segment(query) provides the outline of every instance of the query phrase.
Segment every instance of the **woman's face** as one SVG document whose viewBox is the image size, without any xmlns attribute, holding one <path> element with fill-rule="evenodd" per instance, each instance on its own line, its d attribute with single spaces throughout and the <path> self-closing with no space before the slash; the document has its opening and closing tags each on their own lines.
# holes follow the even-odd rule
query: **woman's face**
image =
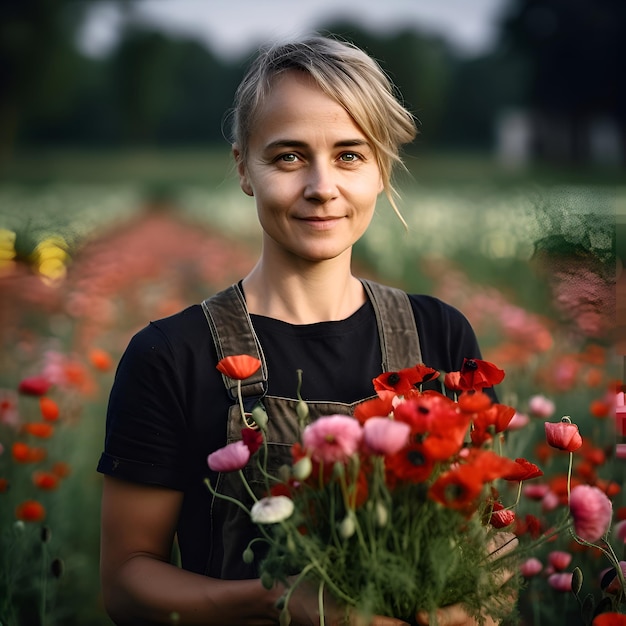
<svg viewBox="0 0 626 626">
<path fill-rule="evenodd" d="M 342 106 L 325 94 L 307 74 L 292 69 L 276 78 L 269 95 L 259 108 L 250 134 L 247 158 L 243 163 L 238 148 L 233 148 L 244 193 L 255 197 L 259 219 L 264 232 L 264 252 L 282 260 L 297 259 L 318 262 L 350 254 L 351 247 L 362 235 L 370 223 L 378 196 L 383 187 L 380 171 L 372 147 L 360 129 Z"/>
</svg>

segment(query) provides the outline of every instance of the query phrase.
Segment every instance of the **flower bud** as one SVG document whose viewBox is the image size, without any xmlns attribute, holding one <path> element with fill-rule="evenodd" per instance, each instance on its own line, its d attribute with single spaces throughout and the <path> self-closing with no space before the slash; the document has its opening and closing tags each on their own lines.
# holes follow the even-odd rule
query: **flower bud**
<svg viewBox="0 0 626 626">
<path fill-rule="evenodd" d="M 292 472 L 293 476 L 296 480 L 301 481 L 306 480 L 310 475 L 312 471 L 312 462 L 309 456 L 305 456 L 300 459 L 294 464 Z"/>
<path fill-rule="evenodd" d="M 274 579 L 272 575 L 267 572 L 263 572 L 261 575 L 260 580 L 262 585 L 265 589 L 270 590 L 273 588 L 274 584 Z"/>
<path fill-rule="evenodd" d="M 299 400 L 296 406 L 296 411 L 299 421 L 303 424 L 308 420 L 309 414 L 309 408 L 306 402 L 302 400 Z"/>
<path fill-rule="evenodd" d="M 389 514 L 388 510 L 382 502 L 377 501 L 375 507 L 375 514 L 376 524 L 381 528 L 385 527 L 388 524 Z"/>
<path fill-rule="evenodd" d="M 254 560 L 254 553 L 252 549 L 248 546 L 244 551 L 242 555 L 243 561 L 247 564 L 251 564 Z"/>
<path fill-rule="evenodd" d="M 339 533 L 342 539 L 346 539 L 350 538 L 354 534 L 356 530 L 356 526 L 353 512 L 349 512 L 346 516 L 342 521 L 339 526 Z"/>
<path fill-rule="evenodd" d="M 261 430 L 265 430 L 267 428 L 268 420 L 268 416 L 266 411 L 264 407 L 261 403 L 256 403 L 252 410 L 252 418 L 255 423 Z"/>
</svg>

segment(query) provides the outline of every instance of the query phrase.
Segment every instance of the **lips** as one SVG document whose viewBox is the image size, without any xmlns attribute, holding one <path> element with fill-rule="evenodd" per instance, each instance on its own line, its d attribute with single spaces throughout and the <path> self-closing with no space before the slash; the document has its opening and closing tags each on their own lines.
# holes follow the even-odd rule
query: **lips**
<svg viewBox="0 0 626 626">
<path fill-rule="evenodd" d="M 315 230 L 327 230 L 331 229 L 343 219 L 343 216 L 306 216 L 295 218 L 300 222 Z"/>
</svg>

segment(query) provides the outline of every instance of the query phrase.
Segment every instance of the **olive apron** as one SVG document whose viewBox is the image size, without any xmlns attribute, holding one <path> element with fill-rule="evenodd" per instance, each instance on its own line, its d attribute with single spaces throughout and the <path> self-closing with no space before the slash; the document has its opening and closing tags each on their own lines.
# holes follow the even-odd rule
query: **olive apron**
<svg viewBox="0 0 626 626">
<path fill-rule="evenodd" d="M 291 446 L 300 439 L 300 427 L 296 411 L 297 400 L 267 396 L 267 367 L 262 349 L 253 327 L 243 294 L 237 283 L 206 300 L 202 304 L 216 347 L 218 360 L 228 356 L 247 354 L 259 359 L 262 365 L 254 375 L 242 382 L 242 394 L 245 412 L 250 413 L 255 404 L 261 402 L 269 417 L 265 435 L 268 446 L 267 470 L 274 476 L 280 467 L 291 462 Z M 375 311 L 381 350 L 381 372 L 395 371 L 421 363 L 421 353 L 415 319 L 408 296 L 401 290 L 364 280 L 363 285 Z M 258 577 L 259 563 L 264 553 L 262 549 L 255 549 L 254 563 L 246 564 L 242 556 L 249 542 L 259 535 L 247 513 L 238 506 L 212 495 L 210 528 L 212 533 L 209 556 L 205 572 L 209 576 L 224 579 L 242 579 Z M 233 401 L 227 420 L 227 444 L 241 439 L 241 431 L 245 426 L 237 397 L 238 381 L 223 375 L 224 383 Z M 239 472 L 218 473 L 213 485 L 217 492 L 237 499 L 250 508 L 252 501 L 242 484 Z M 309 411 L 308 422 L 325 415 L 340 414 L 352 415 L 359 401 L 350 404 L 331 402 L 307 402 Z M 252 489 L 259 495 L 263 495 L 266 485 L 254 456 L 243 471 Z"/>
</svg>

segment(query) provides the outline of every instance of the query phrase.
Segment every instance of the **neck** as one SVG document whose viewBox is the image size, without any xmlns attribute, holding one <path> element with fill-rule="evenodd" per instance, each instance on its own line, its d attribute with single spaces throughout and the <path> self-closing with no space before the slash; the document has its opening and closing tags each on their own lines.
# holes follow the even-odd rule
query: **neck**
<svg viewBox="0 0 626 626">
<path fill-rule="evenodd" d="M 325 321 L 337 321 L 350 317 L 367 299 L 361 282 L 351 274 L 349 261 L 339 258 L 294 269 L 272 268 L 261 259 L 243 282 L 247 305 L 250 313 L 270 317 L 294 324 L 307 324 Z"/>
</svg>

